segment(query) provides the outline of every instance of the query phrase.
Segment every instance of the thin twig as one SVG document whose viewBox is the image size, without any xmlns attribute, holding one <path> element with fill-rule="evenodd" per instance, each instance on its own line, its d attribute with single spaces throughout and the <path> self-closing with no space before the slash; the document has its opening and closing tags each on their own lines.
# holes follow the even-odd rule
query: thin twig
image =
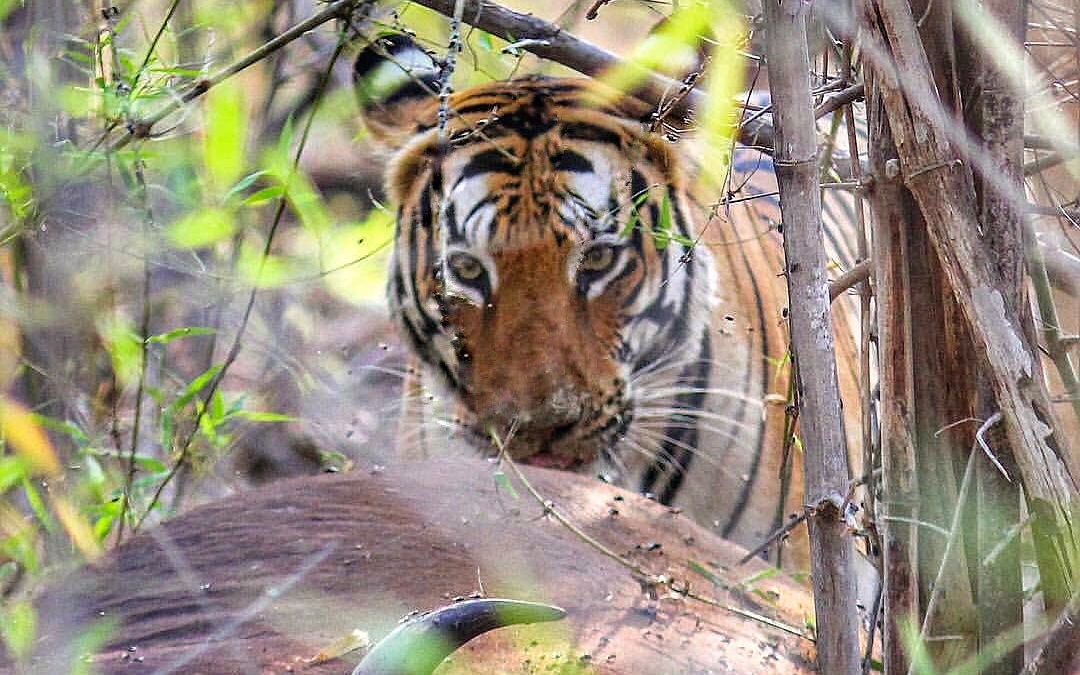
<svg viewBox="0 0 1080 675">
<path fill-rule="evenodd" d="M 141 428 L 142 410 L 149 356 L 149 346 L 148 342 L 151 313 L 151 268 L 149 264 L 149 250 L 147 250 L 142 267 L 142 300 L 140 330 L 140 357 L 139 377 L 135 393 L 134 414 L 121 507 L 117 529 L 116 540 L 118 544 L 122 541 L 127 514 L 131 507 L 131 500 L 136 470 L 136 457 Z M 144 213 L 143 224 L 143 237 L 144 245 L 149 243 L 154 220 L 148 196 L 143 164 L 141 157 L 136 156 L 134 170 L 143 204 Z"/>
<path fill-rule="evenodd" d="M 661 106 L 671 91 L 677 91 L 681 86 L 680 82 L 640 67 L 605 50 L 578 38 L 560 27 L 530 14 L 517 12 L 486 0 L 464 0 L 464 21 L 511 43 L 522 43 L 523 49 L 541 58 L 553 61 L 586 75 L 596 77 L 617 68 L 634 71 L 641 76 L 642 85 L 633 92 L 634 96 L 654 106 Z M 740 126 L 737 134 L 740 142 L 771 152 L 774 139 L 773 126 L 763 119 L 755 119 Z M 693 110 L 704 110 L 706 95 L 703 90 L 692 87 L 670 113 L 681 116 Z M 414 2 L 447 16 L 453 15 L 458 0 L 414 0 Z"/>
<path fill-rule="evenodd" d="M 781 539 L 793 530 L 796 526 L 805 521 L 812 511 L 809 507 L 804 507 L 802 511 L 793 517 L 786 523 L 772 533 L 756 547 L 745 555 L 738 561 L 737 565 L 743 565 L 763 552 L 773 544 Z"/>
<path fill-rule="evenodd" d="M 814 643 L 815 639 L 797 628 L 760 614 L 722 603 L 715 599 L 690 590 L 689 584 L 681 584 L 666 575 L 656 575 L 630 560 L 620 555 L 585 532 L 559 510 L 553 501 L 545 498 L 532 484 L 506 451 L 506 444 L 495 434 L 491 434 L 492 438 L 498 448 L 500 461 L 506 463 L 527 491 L 543 507 L 545 515 L 549 515 L 588 545 L 627 569 L 635 576 L 652 586 L 666 588 L 673 593 L 773 627 Z"/>
<path fill-rule="evenodd" d="M 826 98 L 820 105 L 815 108 L 815 117 L 820 118 L 825 116 L 851 103 L 862 99 L 865 94 L 865 89 L 864 84 L 860 83 L 848 87 Z"/>
<path fill-rule="evenodd" d="M 985 440 L 984 433 L 991 427 L 1002 419 L 1002 412 L 996 412 L 979 427 L 975 438 L 977 443 L 997 469 L 1007 481 L 1012 482 L 1012 480 Z"/>
</svg>

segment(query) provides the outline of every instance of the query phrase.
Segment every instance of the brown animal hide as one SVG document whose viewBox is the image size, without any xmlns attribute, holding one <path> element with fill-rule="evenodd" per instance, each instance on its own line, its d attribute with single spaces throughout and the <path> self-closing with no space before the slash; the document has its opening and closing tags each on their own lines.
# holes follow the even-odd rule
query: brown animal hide
<svg viewBox="0 0 1080 675">
<path fill-rule="evenodd" d="M 199 507 L 125 543 L 96 565 L 66 575 L 38 598 L 40 642 L 30 670 L 43 673 L 69 672 L 82 637 L 96 624 L 112 626 L 89 660 L 100 673 L 347 673 L 361 656 L 351 653 L 319 664 L 305 661 L 357 628 L 379 639 L 407 612 L 448 604 L 452 598 L 477 593 L 545 602 L 566 608 L 568 619 L 558 623 L 501 629 L 470 642 L 441 667 L 440 673 L 802 673 L 811 670 L 811 643 L 758 621 L 692 600 L 674 597 L 664 586 L 647 585 L 554 520 L 519 486 L 513 494 L 490 463 L 473 459 L 430 462 L 386 470 L 296 479 Z M 757 560 L 735 570 L 742 548 L 711 535 L 671 509 L 584 477 L 529 466 L 526 471 L 536 488 L 593 537 L 650 571 L 690 581 L 693 589 L 736 607 L 767 615 L 801 628 L 812 610 L 805 589 L 782 575 L 739 585 L 766 568 Z M 715 572 L 723 588 L 690 570 L 691 561 Z"/>
</svg>

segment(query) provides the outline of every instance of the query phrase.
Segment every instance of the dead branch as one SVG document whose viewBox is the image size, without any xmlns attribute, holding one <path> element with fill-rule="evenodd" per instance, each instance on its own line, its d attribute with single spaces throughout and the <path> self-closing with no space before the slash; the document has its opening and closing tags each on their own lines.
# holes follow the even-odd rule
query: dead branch
<svg viewBox="0 0 1080 675">
<path fill-rule="evenodd" d="M 872 269 L 872 260 L 862 260 L 849 270 L 833 281 L 829 285 L 829 291 L 830 301 L 834 301 L 838 297 L 846 291 L 870 278 Z"/>
<path fill-rule="evenodd" d="M 519 43 L 523 49 L 539 57 L 559 63 L 585 75 L 598 76 L 612 68 L 634 68 L 632 64 L 607 51 L 578 38 L 562 28 L 531 15 L 514 11 L 487 0 L 464 0 L 463 21 L 510 42 Z M 667 100 L 672 92 L 681 91 L 682 83 L 647 70 L 637 69 L 644 83 L 633 95 L 653 105 L 658 105 Z M 761 148 L 767 152 L 774 145 L 773 128 L 764 115 L 740 126 L 737 139 L 744 144 Z M 695 88 L 687 90 L 681 102 L 672 109 L 674 115 L 687 115 L 690 111 L 704 109 L 705 93 Z M 448 16 L 453 14 L 457 0 L 414 0 L 419 4 Z"/>
<path fill-rule="evenodd" d="M 1067 600 L 1072 582 L 1066 566 L 1075 545 L 1074 516 L 1076 485 L 1066 466 L 1060 441 L 1054 437 L 1053 412 L 1043 381 L 1037 375 L 1037 352 L 1028 341 L 1018 314 L 1003 301 L 1000 275 L 980 239 L 970 169 L 957 159 L 943 127 L 948 123 L 939 109 L 929 65 L 909 5 L 898 0 L 871 0 L 870 13 L 877 16 L 878 34 L 865 34 L 864 39 L 880 42 L 874 48 L 891 55 L 893 65 L 872 64 L 881 84 L 882 98 L 894 134 L 904 185 L 911 191 L 925 217 L 932 242 L 957 303 L 986 362 L 986 374 L 991 381 L 1032 509 L 1040 513 L 1035 525 L 1043 576 L 1053 605 Z"/>
</svg>

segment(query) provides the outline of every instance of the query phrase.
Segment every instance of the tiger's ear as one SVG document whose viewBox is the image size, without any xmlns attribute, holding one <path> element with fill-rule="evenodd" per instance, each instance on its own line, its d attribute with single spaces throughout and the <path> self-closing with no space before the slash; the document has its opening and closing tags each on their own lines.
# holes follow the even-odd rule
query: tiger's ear
<svg viewBox="0 0 1080 675">
<path fill-rule="evenodd" d="M 357 96 L 368 128 L 376 139 L 393 147 L 399 146 L 415 132 L 419 121 L 435 108 L 439 86 L 439 69 L 432 56 L 417 45 L 409 36 L 394 33 L 383 35 L 377 38 L 357 56 L 354 65 L 354 83 Z"/>
</svg>

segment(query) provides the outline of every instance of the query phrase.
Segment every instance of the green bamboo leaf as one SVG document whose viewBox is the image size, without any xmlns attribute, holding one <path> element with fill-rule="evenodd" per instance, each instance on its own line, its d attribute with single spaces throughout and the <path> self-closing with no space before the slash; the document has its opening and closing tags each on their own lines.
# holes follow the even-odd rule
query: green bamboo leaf
<svg viewBox="0 0 1080 675">
<path fill-rule="evenodd" d="M 211 400 L 211 404 L 209 410 L 209 417 L 214 422 L 215 426 L 224 420 L 225 416 L 224 401 L 223 397 L 220 391 L 216 391 Z"/>
<path fill-rule="evenodd" d="M 167 344 L 181 338 L 200 335 L 210 335 L 216 333 L 215 329 L 206 327 L 184 327 L 163 333 L 148 337 L 145 341 L 149 344 Z"/>
<path fill-rule="evenodd" d="M 99 322 L 98 331 L 112 362 L 113 369 L 122 383 L 129 383 L 137 380 L 142 364 L 142 338 L 132 330 L 131 326 L 127 321 L 117 317 L 106 317 Z"/>
<path fill-rule="evenodd" d="M 223 201 L 226 202 L 236 197 L 241 193 L 251 187 L 258 179 L 266 174 L 266 171 L 257 171 L 247 175 L 238 181 L 224 196 Z"/>
<path fill-rule="evenodd" d="M 672 216 L 670 194 L 668 190 L 665 190 L 661 203 L 659 217 L 659 222 L 656 227 L 654 234 L 657 250 L 665 250 L 672 238 Z"/>
<path fill-rule="evenodd" d="M 222 193 L 242 175 L 244 165 L 246 134 L 246 117 L 243 93 L 238 82 L 232 78 L 219 84 L 207 94 L 205 131 L 204 136 L 204 162 L 206 167 L 208 182 Z"/>
<path fill-rule="evenodd" d="M 42 525 L 47 531 L 51 533 L 56 531 L 56 524 L 39 492 L 30 481 L 28 477 L 24 476 L 21 482 L 21 486 L 23 490 L 27 502 L 31 510 Z"/>
<path fill-rule="evenodd" d="M 253 422 L 267 422 L 272 423 L 293 422 L 299 419 L 285 414 L 271 412 L 242 410 L 235 413 L 233 415 Z"/>
<path fill-rule="evenodd" d="M 243 200 L 244 204 L 250 206 L 256 206 L 281 197 L 285 192 L 284 186 L 280 185 L 275 185 L 261 189 L 250 195 Z"/>
<path fill-rule="evenodd" d="M 153 475 L 161 475 L 167 473 L 169 469 L 167 465 L 155 458 L 147 455 L 137 454 L 134 459 L 137 466 L 141 469 Z"/>
<path fill-rule="evenodd" d="M 507 492 L 513 499 L 517 499 L 520 497 L 506 474 L 503 471 L 499 470 L 493 473 L 494 480 L 498 489 Z"/>
<path fill-rule="evenodd" d="M 0 457 L 0 494 L 4 493 L 12 486 L 20 482 L 29 475 L 26 462 L 19 456 L 6 455 Z"/>
<path fill-rule="evenodd" d="M 660 71 L 675 76 L 692 65 L 698 59 L 697 50 L 702 36 L 708 33 L 713 17 L 713 5 L 724 3 L 714 2 L 690 2 L 682 5 L 654 32 L 647 37 L 634 51 L 629 59 L 605 73 L 600 79 L 612 88 L 613 92 L 628 92 L 640 85 L 649 71 Z"/>
<path fill-rule="evenodd" d="M 715 586 L 722 588 L 727 588 L 728 586 L 722 578 L 703 564 L 693 560 L 688 560 L 687 564 L 690 570 L 703 577 Z"/>
<path fill-rule="evenodd" d="M 169 411 L 173 413 L 180 411 L 197 396 L 197 395 L 222 369 L 222 365 L 214 365 L 209 368 L 190 382 L 168 408 Z"/>
<path fill-rule="evenodd" d="M 198 248 L 208 246 L 231 236 L 235 228 L 234 220 L 231 213 L 224 209 L 216 208 L 208 208 L 191 213 L 171 225 L 167 230 L 167 235 L 172 244 L 179 248 Z"/>
<path fill-rule="evenodd" d="M 81 445 L 89 443 L 89 439 L 81 429 L 71 422 L 59 420 L 45 415 L 34 413 L 31 418 L 39 425 L 50 430 L 66 434 L 75 441 Z"/>
</svg>

